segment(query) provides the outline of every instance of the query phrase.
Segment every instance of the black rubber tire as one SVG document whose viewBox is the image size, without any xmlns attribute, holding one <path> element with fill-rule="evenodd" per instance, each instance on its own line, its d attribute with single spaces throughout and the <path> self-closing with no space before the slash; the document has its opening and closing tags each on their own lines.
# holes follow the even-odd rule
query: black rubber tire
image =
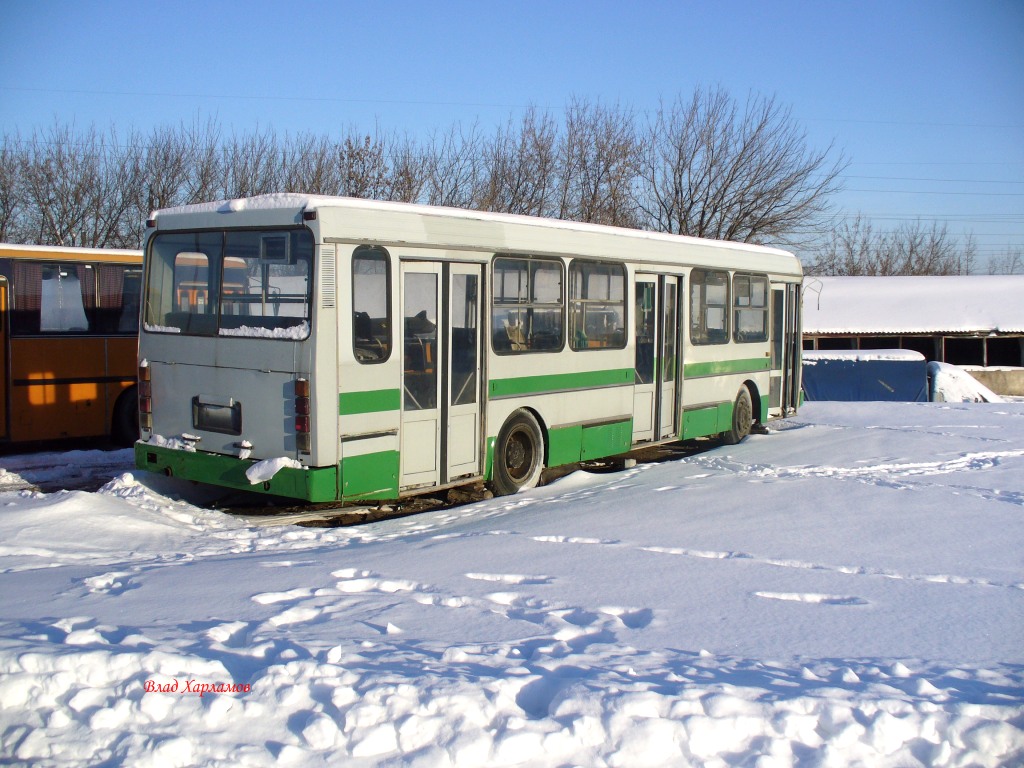
<svg viewBox="0 0 1024 768">
<path fill-rule="evenodd" d="M 544 441 L 542 431 L 535 417 L 527 410 L 521 409 L 514 412 L 505 423 L 499 433 L 494 447 L 494 463 L 491 486 L 495 495 L 511 495 L 523 490 L 535 487 L 539 482 L 544 463 Z"/>
<path fill-rule="evenodd" d="M 139 437 L 138 387 L 133 385 L 124 391 L 115 403 L 111 428 L 111 438 L 114 443 L 123 447 L 131 447 Z"/>
<path fill-rule="evenodd" d="M 747 437 L 750 433 L 753 421 L 753 413 L 751 397 L 748 389 L 744 386 L 739 390 L 734 404 L 731 429 L 721 433 L 722 442 L 729 445 L 737 444 Z"/>
</svg>

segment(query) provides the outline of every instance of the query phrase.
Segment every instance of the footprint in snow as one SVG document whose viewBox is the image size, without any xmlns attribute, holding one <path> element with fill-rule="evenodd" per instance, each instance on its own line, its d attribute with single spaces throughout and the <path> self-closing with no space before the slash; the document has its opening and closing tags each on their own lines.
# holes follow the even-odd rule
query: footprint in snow
<svg viewBox="0 0 1024 768">
<path fill-rule="evenodd" d="M 476 573 L 466 573 L 465 577 L 472 580 L 491 582 L 496 582 L 514 585 L 542 585 L 552 583 L 553 579 L 548 576 L 532 576 L 516 574 L 498 574 Z"/>
<path fill-rule="evenodd" d="M 137 588 L 137 584 L 133 583 L 130 578 L 133 575 L 129 572 L 113 571 L 84 579 L 84 583 L 91 593 L 100 594 L 119 595 L 128 590 Z"/>
<path fill-rule="evenodd" d="M 862 598 L 854 596 L 841 596 L 812 593 L 794 593 L 764 592 L 758 591 L 754 595 L 765 599 L 814 604 L 852 606 L 859 605 L 867 605 L 868 601 Z"/>
</svg>

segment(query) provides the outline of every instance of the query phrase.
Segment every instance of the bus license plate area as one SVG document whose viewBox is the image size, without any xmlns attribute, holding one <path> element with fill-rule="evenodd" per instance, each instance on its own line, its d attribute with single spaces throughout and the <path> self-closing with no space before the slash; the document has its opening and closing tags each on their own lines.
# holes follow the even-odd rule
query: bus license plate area
<svg viewBox="0 0 1024 768">
<path fill-rule="evenodd" d="M 211 432 L 234 435 L 241 435 L 242 429 L 242 420 L 241 403 L 232 399 L 225 403 L 207 402 L 200 395 L 192 398 L 192 424 L 195 429 Z"/>
</svg>

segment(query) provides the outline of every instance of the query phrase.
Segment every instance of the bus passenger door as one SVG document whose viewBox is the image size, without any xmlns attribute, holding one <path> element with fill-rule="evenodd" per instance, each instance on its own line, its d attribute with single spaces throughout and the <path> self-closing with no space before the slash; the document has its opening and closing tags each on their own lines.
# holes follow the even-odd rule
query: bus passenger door
<svg viewBox="0 0 1024 768">
<path fill-rule="evenodd" d="M 661 304 L 659 310 L 661 325 L 661 346 L 659 422 L 658 439 L 671 438 L 676 432 L 677 396 L 679 355 L 678 278 L 674 276 L 662 276 L 660 280 L 661 286 Z"/>
<path fill-rule="evenodd" d="M 403 263 L 401 267 L 402 314 L 401 339 L 403 381 L 401 437 L 401 486 L 433 485 L 438 482 L 440 465 L 440 372 L 437 364 L 443 335 L 438 333 L 441 274 L 440 264 Z"/>
<path fill-rule="evenodd" d="M 799 324 L 799 288 L 792 284 L 772 285 L 771 324 L 771 345 L 769 414 L 773 416 L 783 416 L 793 412 L 798 404 L 800 381 L 801 339 L 798 332 Z"/>
<path fill-rule="evenodd" d="M 403 262 L 401 268 L 403 321 L 401 335 L 402 339 L 403 381 L 401 439 L 401 484 L 403 488 L 446 484 L 460 477 L 480 475 L 480 434 L 481 419 L 480 396 L 480 265 Z"/>
<path fill-rule="evenodd" d="M 444 327 L 448 330 L 445 363 L 445 406 L 447 413 L 442 416 L 447 427 L 443 434 L 442 452 L 445 457 L 446 476 L 440 479 L 443 484 L 461 477 L 481 474 L 480 450 L 481 446 L 481 418 L 480 395 L 481 368 L 480 301 L 480 266 L 469 264 L 445 264 L 447 294 L 444 298 Z"/>
<path fill-rule="evenodd" d="M 635 289 L 634 321 L 635 335 L 635 361 L 634 384 L 633 443 L 653 441 L 655 437 L 656 405 L 658 401 L 658 375 L 656 362 L 658 346 L 657 293 L 657 278 L 647 275 L 637 275 Z"/>
<path fill-rule="evenodd" d="M 6 277 L 0 276 L 0 439 L 8 437 L 7 411 L 8 397 L 7 388 L 10 376 L 7 363 L 8 305 L 8 285 Z"/>
<path fill-rule="evenodd" d="M 634 314 L 636 355 L 635 360 L 634 389 L 633 443 L 665 439 L 675 435 L 678 397 L 678 278 L 674 276 L 637 275 L 636 281 Z"/>
</svg>

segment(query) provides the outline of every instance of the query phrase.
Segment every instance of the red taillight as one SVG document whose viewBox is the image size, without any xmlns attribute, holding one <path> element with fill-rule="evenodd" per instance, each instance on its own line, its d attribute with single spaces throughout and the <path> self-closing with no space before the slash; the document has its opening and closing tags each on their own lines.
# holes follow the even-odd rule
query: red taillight
<svg viewBox="0 0 1024 768">
<path fill-rule="evenodd" d="M 152 429 L 152 394 L 151 371 L 149 365 L 140 365 L 138 369 L 138 391 L 139 421 L 140 428 L 145 429 Z"/>
<path fill-rule="evenodd" d="M 311 452 L 311 403 L 310 396 L 311 390 L 310 381 L 304 378 L 300 378 L 295 381 L 295 396 L 294 400 L 295 420 L 294 424 L 297 435 L 297 445 L 299 452 L 307 454 Z"/>
</svg>

